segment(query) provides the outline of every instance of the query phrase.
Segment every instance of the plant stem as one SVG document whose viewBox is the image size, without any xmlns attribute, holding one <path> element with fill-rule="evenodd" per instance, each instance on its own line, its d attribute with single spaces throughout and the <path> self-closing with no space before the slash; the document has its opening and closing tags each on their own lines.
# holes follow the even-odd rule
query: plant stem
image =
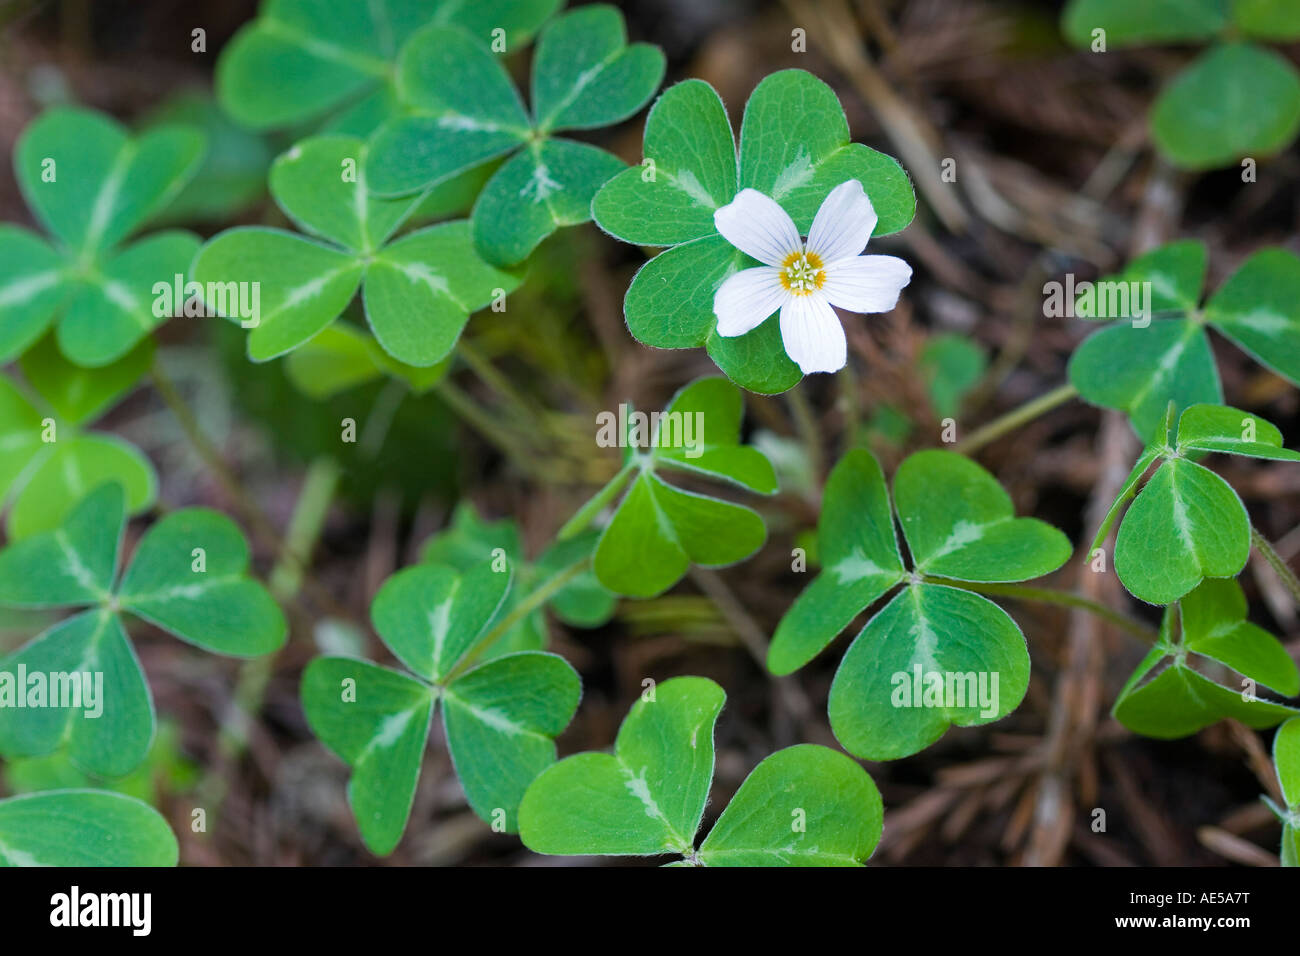
<svg viewBox="0 0 1300 956">
<path fill-rule="evenodd" d="M 587 528 L 594 519 L 622 490 L 628 477 L 637 467 L 634 462 L 629 462 L 617 473 L 561 527 L 556 536 L 557 540 L 566 540 L 575 536 Z"/>
<path fill-rule="evenodd" d="M 768 640 L 765 632 L 757 623 L 716 572 L 698 566 L 690 568 L 689 575 L 714 605 L 734 632 L 740 643 L 749 653 L 760 669 L 767 673 Z"/>
<path fill-rule="evenodd" d="M 590 566 L 591 556 L 586 556 L 558 572 L 528 594 L 517 604 L 494 626 L 471 645 L 458 664 L 453 667 L 440 682 L 445 686 L 474 664 L 479 654 L 497 640 L 506 634 L 521 621 L 540 607 L 571 581 Z"/>
<path fill-rule="evenodd" d="M 380 453 L 387 438 L 396 415 L 408 392 L 406 385 L 397 379 L 390 379 L 378 394 L 362 427 L 358 448 L 364 458 L 372 459 Z"/>
<path fill-rule="evenodd" d="M 823 471 L 823 455 L 820 432 L 817 419 L 805 394 L 797 386 L 786 393 L 786 396 L 796 430 L 804 446 L 808 459 L 810 472 L 817 483 L 821 482 Z"/>
<path fill-rule="evenodd" d="M 860 419 L 860 409 L 858 403 L 857 384 L 851 363 L 845 365 L 838 375 L 843 421 L 843 437 L 841 441 L 841 451 L 845 452 L 854 446 Z"/>
<path fill-rule="evenodd" d="M 934 582 L 989 596 L 999 596 L 1039 603 L 1044 603 L 1088 611 L 1132 635 L 1147 642 L 1154 642 L 1158 637 L 1158 632 L 1149 626 L 1090 599 L 1070 592 L 1015 584 L 989 583 L 977 583 L 944 579 L 930 579 Z"/>
<path fill-rule="evenodd" d="M 182 428 L 192 447 L 215 476 L 228 496 L 234 500 L 244 519 L 268 544 L 273 544 L 277 555 L 282 552 L 282 544 L 269 521 L 226 465 L 220 453 L 203 432 L 197 418 L 163 367 L 160 358 L 156 358 L 152 368 L 151 375 L 155 389 Z"/>
<path fill-rule="evenodd" d="M 523 398 L 510 381 L 474 346 L 463 338 L 457 343 L 456 350 L 460 357 L 481 382 L 506 403 L 514 408 L 520 419 L 535 428 L 540 427 L 542 423 L 536 414 L 536 407 Z"/>
<path fill-rule="evenodd" d="M 551 477 L 548 469 L 541 465 L 535 455 L 519 448 L 523 441 L 500 426 L 491 413 L 477 404 L 469 395 L 444 377 L 434 385 L 433 390 L 455 413 L 522 470 L 536 478 L 548 481 Z"/>
<path fill-rule="evenodd" d="M 282 552 L 268 579 L 268 587 L 279 603 L 286 604 L 295 599 L 303 583 L 305 569 L 324 524 L 341 472 L 335 459 L 323 456 L 313 461 L 309 467 L 291 519 Z M 210 832 L 214 831 L 227 791 L 228 770 L 247 748 L 250 727 L 263 707 L 267 686 L 274 670 L 277 653 L 243 662 L 229 707 L 222 719 L 217 742 L 217 757 L 196 789 L 200 801 L 207 805 Z"/>
<path fill-rule="evenodd" d="M 810 717 L 813 707 L 797 682 L 775 678 L 766 666 L 769 642 L 766 634 L 721 576 L 714 571 L 697 566 L 690 569 L 689 575 L 719 611 L 740 642 L 752 657 L 760 671 L 773 682 L 773 692 L 795 722 L 802 723 Z"/>
<path fill-rule="evenodd" d="M 954 451 L 964 454 L 969 454 L 1009 432 L 1021 426 L 1077 396 L 1078 392 L 1074 385 L 1067 383 L 1014 409 L 986 424 L 953 446 Z"/>
<path fill-rule="evenodd" d="M 274 596 L 283 603 L 292 599 L 301 587 L 304 569 L 310 564 L 311 553 L 322 529 L 342 471 L 334 458 L 323 456 L 314 460 L 309 467 L 286 533 L 284 552 L 269 576 L 268 585 Z"/>
<path fill-rule="evenodd" d="M 268 655 L 245 662 L 242 666 L 230 700 L 221 718 L 216 744 L 216 754 L 194 791 L 197 805 L 203 806 L 206 812 L 207 835 L 215 832 L 225 798 L 228 793 L 232 766 L 247 748 L 250 728 L 257 714 L 262 708 L 267 686 L 273 670 L 273 658 L 277 655 Z"/>
<path fill-rule="evenodd" d="M 1277 552 L 1259 530 L 1251 525 L 1251 536 L 1253 545 L 1274 571 L 1296 602 L 1300 605 L 1300 581 L 1284 559 Z"/>
<path fill-rule="evenodd" d="M 233 499 L 245 524 L 275 556 L 277 561 L 283 560 L 286 546 L 265 514 L 226 465 L 219 452 L 203 432 L 196 417 L 171 379 L 162 367 L 160 360 L 156 359 L 152 369 L 151 376 L 156 390 L 180 425 L 188 440 L 205 464 L 216 476 L 226 494 Z M 314 601 L 334 616 L 347 620 L 351 616 L 328 591 L 309 578 L 302 577 L 302 587 Z"/>
</svg>

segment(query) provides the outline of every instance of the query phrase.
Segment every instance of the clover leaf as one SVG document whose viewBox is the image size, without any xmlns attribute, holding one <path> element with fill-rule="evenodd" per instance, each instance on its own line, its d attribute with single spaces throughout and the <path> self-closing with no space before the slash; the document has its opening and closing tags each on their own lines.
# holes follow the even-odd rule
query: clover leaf
<svg viewBox="0 0 1300 956">
<path fill-rule="evenodd" d="M 467 222 L 449 222 L 417 230 L 390 242 L 390 238 L 411 213 L 419 198 L 377 199 L 367 190 L 363 169 L 366 146 L 353 137 L 327 136 L 304 140 L 274 162 L 270 178 L 270 190 L 283 211 L 304 231 L 324 241 L 279 229 L 251 227 L 232 228 L 211 239 L 196 256 L 191 275 L 203 286 L 210 305 L 216 292 L 229 303 L 246 301 L 225 291 L 233 287 L 257 289 L 257 315 L 240 315 L 241 309 L 212 307 L 251 328 L 247 350 L 254 361 L 265 361 L 299 347 L 337 319 L 361 286 L 366 317 L 378 343 L 398 362 L 417 367 L 434 366 L 451 352 L 471 313 L 517 287 L 517 277 L 485 264 L 474 251 Z"/>
<path fill-rule="evenodd" d="M 201 769 L 183 752 L 179 727 L 173 720 L 160 719 L 149 753 L 144 762 L 124 777 L 108 778 L 84 771 L 72 761 L 65 750 L 39 756 L 10 759 L 4 763 L 0 778 L 11 793 L 16 794 L 68 789 L 87 789 L 106 790 L 134 797 L 156 807 L 164 800 L 192 788 L 199 780 Z"/>
<path fill-rule="evenodd" d="M 1225 166 L 1244 156 L 1273 155 L 1289 145 L 1300 130 L 1300 74 L 1287 58 L 1251 43 L 1226 43 L 1214 47 L 1171 81 L 1153 106 L 1150 125 L 1155 143 L 1180 166 L 1201 169 Z"/>
<path fill-rule="evenodd" d="M 321 741 L 354 769 L 347 792 L 364 844 L 376 855 L 390 854 L 400 839 L 409 816 L 435 708 L 441 700 L 448 749 L 470 807 L 497 831 L 516 831 L 518 803 L 531 780 L 556 759 L 554 738 L 567 726 L 577 708 L 581 691 L 579 675 L 558 655 L 526 650 L 482 661 L 482 652 L 496 641 L 494 624 L 501 621 L 514 570 L 508 565 L 497 571 L 489 560 L 461 574 L 450 567 L 428 564 L 400 570 L 386 581 L 371 604 L 371 620 L 382 641 L 407 669 L 407 673 L 355 659 L 327 656 L 311 661 L 303 675 L 301 695 L 308 722 Z"/>
<path fill-rule="evenodd" d="M 1257 360 L 1294 384 L 1300 384 L 1300 257 L 1278 248 L 1260 250 L 1248 258 L 1203 306 L 1199 306 L 1206 269 L 1206 249 L 1200 241 L 1186 240 L 1169 244 L 1142 255 L 1111 280 L 1122 284 L 1149 283 L 1151 315 L 1133 322 L 1119 321 L 1094 333 L 1077 348 L 1069 363 L 1069 378 L 1087 402 L 1127 412 L 1138 435 L 1145 441 L 1153 440 L 1170 400 L 1180 409 L 1196 403 L 1219 404 L 1224 396 L 1205 328 L 1210 325 Z M 1092 304 L 1081 302 L 1078 314 L 1090 319 L 1103 310 L 1100 292 Z"/>
<path fill-rule="evenodd" d="M 1164 739 L 1186 736 L 1228 717 L 1257 729 L 1273 726 L 1297 713 L 1296 709 L 1257 696 L 1256 685 L 1264 685 L 1286 696 L 1300 695 L 1300 671 L 1277 638 L 1246 620 L 1247 604 L 1239 584 L 1231 579 L 1208 579 L 1165 611 L 1158 641 L 1122 689 L 1112 710 L 1115 717 L 1133 732 Z M 1240 676 L 1232 679 L 1223 669 Z"/>
<path fill-rule="evenodd" d="M 808 744 L 790 747 L 768 756 L 750 772 L 697 850 L 695 845 L 714 771 L 714 726 L 726 696 L 712 680 L 681 676 L 661 683 L 633 704 L 618 733 L 613 753 L 585 753 L 568 757 L 543 771 L 527 790 L 519 811 L 521 840 L 536 853 L 560 855 L 680 855 L 686 859 L 670 865 L 725 866 L 857 866 L 870 856 L 881 836 L 883 808 L 879 792 L 868 774 L 850 758 L 829 748 Z"/>
<path fill-rule="evenodd" d="M 0 362 L 17 357 L 57 320 L 58 346 L 77 365 L 105 366 L 125 354 L 165 318 L 155 308 L 154 284 L 185 272 L 199 241 L 189 232 L 163 231 L 124 246 L 124 241 L 168 204 L 196 171 L 204 150 L 204 136 L 186 126 L 159 126 L 134 137 L 112 118 L 84 109 L 62 107 L 43 112 L 20 136 L 14 151 L 15 176 L 29 207 L 51 236 L 53 244 L 20 226 L 0 226 Z"/>
<path fill-rule="evenodd" d="M 0 800 L 0 866 L 75 866 L 79 867 L 176 866 L 180 854 L 177 840 L 163 817 L 156 810 L 136 798 L 105 791 L 73 789 L 23 795 Z"/>
<path fill-rule="evenodd" d="M 1293 867 L 1300 866 L 1300 718 L 1292 718 L 1280 725 L 1274 739 L 1273 757 L 1284 807 L 1279 807 L 1266 797 L 1265 801 L 1280 819 L 1283 825 L 1280 857 L 1282 866 Z"/>
<path fill-rule="evenodd" d="M 1215 40 L 1214 45 L 1173 78 L 1161 92 L 1151 110 L 1151 132 L 1157 148 L 1181 167 L 1196 169 L 1219 168 L 1240 158 L 1274 154 L 1287 146 L 1300 130 L 1300 74 L 1288 60 L 1247 40 L 1287 41 L 1300 38 L 1300 18 L 1293 5 L 1266 0 L 1173 0 L 1136 4 L 1121 0 L 1072 0 L 1063 14 L 1063 30 L 1074 45 L 1096 50 L 1101 31 L 1107 47 Z"/>
<path fill-rule="evenodd" d="M 929 337 L 918 358 L 917 367 L 925 383 L 932 408 L 939 418 L 955 417 L 960 409 L 962 400 L 979 382 L 988 367 L 988 358 L 980 346 L 964 335 L 957 333 L 945 333 Z"/>
<path fill-rule="evenodd" d="M 758 551 L 767 536 L 762 517 L 747 507 L 675 487 L 661 478 L 662 471 L 702 475 L 766 495 L 777 492 L 777 480 L 770 462 L 758 449 L 738 444 L 743 406 L 739 390 L 719 376 L 696 380 L 678 391 L 664 412 L 652 418 L 623 406 L 625 436 L 609 436 L 626 447 L 624 468 L 578 513 L 601 507 L 628 488 L 597 543 L 592 565 L 597 581 L 614 593 L 644 598 L 661 594 L 682 578 L 692 563 L 712 568 L 740 562 Z"/>
<path fill-rule="evenodd" d="M 449 528 L 429 538 L 421 551 L 422 562 L 447 565 L 464 572 L 485 559 L 516 568 L 516 579 L 501 611 L 506 615 L 530 593 L 551 584 L 559 575 L 567 575 L 564 583 L 544 603 L 566 625 L 585 628 L 599 627 L 612 618 L 618 598 L 598 582 L 588 565 L 598 537 L 597 532 L 588 532 L 550 545 L 533 563 L 525 562 L 518 526 L 512 518 L 493 522 L 483 521 L 472 504 L 466 501 L 457 506 Z M 517 650 L 540 650 L 548 644 L 545 617 L 541 606 L 524 617 L 481 655 L 484 660 Z M 583 565 L 575 575 L 572 570 L 575 565 Z"/>
<path fill-rule="evenodd" d="M 146 127 L 182 123 L 202 130 L 208 145 L 203 160 L 187 184 L 155 220 L 167 223 L 198 222 L 227 223 L 264 197 L 267 172 L 275 153 L 267 138 L 238 124 L 223 110 L 209 93 L 186 90 L 170 97 L 146 116 Z"/>
<path fill-rule="evenodd" d="M 800 381 L 800 370 L 785 354 L 777 321 L 773 316 L 745 335 L 729 338 L 717 334 L 714 295 L 722 282 L 736 272 L 757 264 L 719 234 L 713 213 L 732 202 L 742 189 L 754 189 L 776 201 L 793 219 L 800 235 L 806 235 L 821 204 L 835 187 L 851 179 L 860 182 L 878 218 L 874 236 L 896 233 L 913 218 L 916 203 L 908 177 L 894 159 L 850 140 L 847 121 L 836 95 L 825 83 L 802 69 L 776 72 L 759 83 L 745 107 L 738 154 L 725 107 L 715 90 L 703 80 L 688 80 L 665 90 L 651 109 L 646 121 L 643 165 L 621 172 L 601 188 L 591 206 L 596 224 L 616 238 L 641 246 L 669 246 L 639 270 L 623 300 L 628 329 L 639 342 L 658 348 L 706 348 L 718 367 L 741 387 L 760 393 L 781 393 Z"/>
<path fill-rule="evenodd" d="M 135 514 L 150 506 L 156 497 L 157 479 L 152 463 L 137 448 L 114 435 L 83 430 L 84 426 L 121 400 L 138 382 L 152 364 L 153 343 L 146 339 L 117 361 L 99 368 L 83 368 L 64 359 L 52 334 L 48 335 L 25 353 L 19 363 L 27 388 L 8 378 L 0 377 L 0 483 L 0 505 L 10 503 L 5 527 L 12 541 L 57 527 L 86 491 L 108 480 L 119 481 L 126 491 L 128 509 Z"/>
<path fill-rule="evenodd" d="M 284 644 L 285 618 L 266 590 L 247 576 L 249 549 L 240 531 L 227 517 L 205 508 L 188 508 L 173 512 L 149 527 L 119 582 L 117 576 L 127 505 L 121 486 L 111 481 L 88 493 L 57 529 L 35 535 L 0 551 L 0 605 L 24 608 L 85 607 L 81 612 L 58 623 L 6 658 L 0 671 L 0 696 L 10 676 L 9 693 L 33 695 L 34 677 L 61 673 L 103 675 L 97 704 L 83 699 L 84 706 L 47 706 L 36 709 L 0 707 L 0 752 L 8 756 L 42 755 L 66 746 L 73 761 L 85 771 L 114 778 L 129 772 L 145 759 L 154 733 L 155 713 L 144 675 L 123 627 L 124 611 L 204 650 L 237 658 L 268 654 Z M 18 675 L 29 674 L 29 686 L 24 687 Z"/>
<path fill-rule="evenodd" d="M 257 17 L 239 30 L 223 50 L 216 69 L 216 89 L 222 105 L 242 124 L 267 129 L 312 120 L 351 103 L 348 112 L 367 113 L 392 103 L 394 64 L 401 46 L 422 27 L 432 24 L 461 26 L 486 45 L 498 36 L 508 50 L 525 41 L 561 6 L 561 0 L 371 0 L 365 4 L 349 0 L 266 0 Z"/>
<path fill-rule="evenodd" d="M 894 759 L 916 753 L 938 740 L 951 724 L 970 727 L 1000 719 L 1015 709 L 1027 690 L 1030 666 L 1024 638 L 1015 622 L 992 601 L 962 588 L 962 582 L 1017 582 L 1041 576 L 1061 567 L 1072 551 L 1064 534 L 1038 519 L 1015 517 L 1012 500 L 989 473 L 959 454 L 934 450 L 915 453 L 900 465 L 894 479 L 894 502 L 915 568 L 909 573 L 902 562 L 884 476 L 876 459 L 866 450 L 851 450 L 838 462 L 827 480 L 818 530 L 818 551 L 823 568 L 781 620 L 769 649 L 767 665 L 775 675 L 791 674 L 820 653 L 856 616 L 901 583 L 906 585 L 870 619 L 844 655 L 831 686 L 828 708 L 833 733 L 850 754 L 872 760 Z"/>
<path fill-rule="evenodd" d="M 1175 405 L 1171 402 L 1157 439 L 1140 456 L 1096 535 L 1091 549 L 1098 548 L 1125 506 L 1132 501 L 1121 522 L 1115 548 L 1115 570 L 1124 586 L 1138 598 L 1158 606 L 1172 603 L 1195 588 L 1203 579 L 1235 577 L 1245 565 L 1250 549 L 1250 522 L 1245 508 L 1235 491 L 1220 477 L 1190 458 L 1212 452 L 1275 460 L 1300 461 L 1300 453 L 1282 448 L 1282 436 L 1274 426 L 1256 416 L 1226 406 L 1194 405 L 1185 409 L 1178 421 L 1176 440 L 1171 442 Z M 1138 492 L 1142 476 L 1158 461 L 1159 467 Z"/>
<path fill-rule="evenodd" d="M 367 174 L 372 189 L 382 195 L 402 195 L 437 185 L 484 164 L 507 157 L 480 192 L 470 219 L 475 245 L 488 261 L 504 265 L 520 262 L 558 228 L 589 221 L 591 201 L 599 187 L 626 166 L 619 158 L 594 146 L 553 135 L 560 131 L 594 129 L 620 122 L 639 110 L 658 87 L 664 72 L 663 52 L 647 44 L 628 44 L 623 16 L 613 6 L 593 5 L 565 14 L 546 26 L 538 41 L 531 82 L 532 110 L 528 112 L 503 65 L 476 37 L 454 27 L 432 26 L 421 30 L 403 49 L 398 63 L 397 90 L 408 111 L 380 127 L 371 139 Z"/>
<path fill-rule="evenodd" d="M 1088 46 L 1092 39 L 1092 31 L 1097 28 L 1105 29 L 1107 44 L 1179 43 L 1212 38 L 1228 25 L 1228 15 L 1223 0 L 1158 0 L 1146 3 L 1128 3 L 1121 0 L 1071 0 L 1063 14 L 1062 23 L 1065 34 L 1075 45 Z"/>
</svg>

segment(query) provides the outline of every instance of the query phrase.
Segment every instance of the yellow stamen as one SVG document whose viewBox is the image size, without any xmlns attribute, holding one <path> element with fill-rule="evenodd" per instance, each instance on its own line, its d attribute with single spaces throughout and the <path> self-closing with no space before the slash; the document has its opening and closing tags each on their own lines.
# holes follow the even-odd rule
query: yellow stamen
<svg viewBox="0 0 1300 956">
<path fill-rule="evenodd" d="M 791 252 L 783 261 L 779 276 L 779 281 L 785 290 L 796 296 L 806 296 L 823 286 L 826 276 L 822 259 L 815 252 L 807 251 Z"/>
</svg>

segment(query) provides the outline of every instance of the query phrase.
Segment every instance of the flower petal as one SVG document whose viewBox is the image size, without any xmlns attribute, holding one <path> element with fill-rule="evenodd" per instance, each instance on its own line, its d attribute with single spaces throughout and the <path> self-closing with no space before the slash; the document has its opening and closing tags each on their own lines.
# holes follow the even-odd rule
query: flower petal
<svg viewBox="0 0 1300 956">
<path fill-rule="evenodd" d="M 860 182 L 855 179 L 844 182 L 829 193 L 818 209 L 808 237 L 807 248 L 821 256 L 824 263 L 859 255 L 866 246 L 878 220 L 873 207 Z"/>
<path fill-rule="evenodd" d="M 845 366 L 847 358 L 846 337 L 838 317 L 824 296 L 815 293 L 807 296 L 791 296 L 781 308 L 780 327 L 786 352 L 805 374 L 816 372 L 834 372 Z"/>
<path fill-rule="evenodd" d="M 780 266 L 785 257 L 794 252 L 803 251 L 800 236 L 791 218 L 774 200 L 752 188 L 745 188 L 732 201 L 714 212 L 714 219 L 717 229 L 728 242 L 748 255 L 770 266 Z"/>
<path fill-rule="evenodd" d="M 779 269 L 763 266 L 739 271 L 725 280 L 715 293 L 714 312 L 718 318 L 717 331 L 720 336 L 729 337 L 743 335 L 759 325 L 780 307 L 789 294 L 779 282 Z"/>
<path fill-rule="evenodd" d="M 910 281 L 912 269 L 904 260 L 888 255 L 853 256 L 831 263 L 826 266 L 827 277 L 821 291 L 832 304 L 845 310 L 860 313 L 888 312 L 895 307 L 901 291 Z"/>
</svg>

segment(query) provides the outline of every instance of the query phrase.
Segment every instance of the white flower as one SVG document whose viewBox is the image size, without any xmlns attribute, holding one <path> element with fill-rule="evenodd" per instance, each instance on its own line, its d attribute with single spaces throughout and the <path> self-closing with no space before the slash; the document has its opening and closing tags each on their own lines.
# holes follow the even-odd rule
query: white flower
<svg viewBox="0 0 1300 956">
<path fill-rule="evenodd" d="M 725 280 L 715 294 L 714 305 L 719 336 L 737 337 L 753 330 L 779 308 L 781 334 L 786 352 L 804 373 L 837 371 L 847 363 L 845 334 L 832 305 L 856 313 L 878 313 L 892 310 L 913 272 L 908 264 L 895 256 L 861 254 L 878 220 L 859 180 L 848 180 L 831 191 L 817 211 L 805 244 L 791 218 L 774 200 L 751 188 L 743 189 L 732 202 L 714 212 L 715 227 L 731 244 L 765 265 L 739 271 Z"/>
</svg>

